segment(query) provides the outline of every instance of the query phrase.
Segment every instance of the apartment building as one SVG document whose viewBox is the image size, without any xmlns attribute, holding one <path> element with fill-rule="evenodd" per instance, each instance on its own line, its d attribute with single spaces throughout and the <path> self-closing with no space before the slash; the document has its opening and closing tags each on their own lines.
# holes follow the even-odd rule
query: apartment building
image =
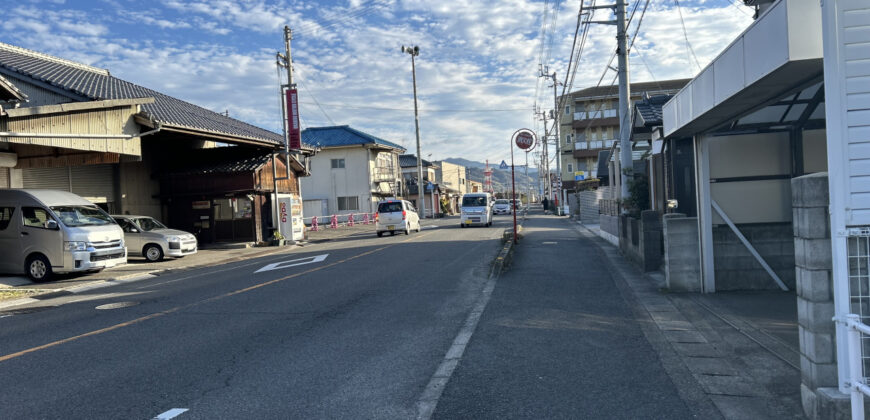
<svg viewBox="0 0 870 420">
<path fill-rule="evenodd" d="M 566 104 L 560 112 L 560 123 L 561 161 L 563 188 L 573 192 L 575 181 L 597 177 L 598 160 L 599 152 L 610 148 L 619 138 L 618 85 L 586 88 L 569 94 L 567 101 L 559 101 Z M 676 79 L 663 81 L 636 83 L 631 84 L 631 103 L 640 100 L 647 96 L 676 94 L 691 79 Z"/>
</svg>

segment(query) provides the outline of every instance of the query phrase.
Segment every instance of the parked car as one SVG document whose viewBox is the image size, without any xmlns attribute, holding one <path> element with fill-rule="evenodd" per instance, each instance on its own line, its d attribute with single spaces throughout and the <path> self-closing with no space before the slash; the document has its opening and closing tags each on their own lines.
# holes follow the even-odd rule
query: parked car
<svg viewBox="0 0 870 420">
<path fill-rule="evenodd" d="M 196 238 L 193 234 L 168 228 L 154 218 L 146 216 L 119 215 L 112 216 L 123 229 L 126 243 L 131 255 L 139 255 L 151 262 L 161 261 L 166 256 L 178 258 L 197 253 L 198 244 Z"/>
<path fill-rule="evenodd" d="M 474 225 L 478 225 L 491 226 L 493 214 L 493 199 L 491 194 L 487 193 L 469 193 L 462 196 L 461 209 L 460 227 L 464 227 Z"/>
<path fill-rule="evenodd" d="M 407 235 L 413 230 L 418 232 L 421 230 L 420 219 L 414 207 L 409 201 L 403 200 L 386 200 L 378 202 L 378 208 L 375 214 L 375 224 L 378 237 L 382 237 L 385 232 L 389 232 L 392 236 L 397 232 L 403 232 Z"/>
<path fill-rule="evenodd" d="M 0 262 L 0 272 L 26 275 L 34 282 L 47 281 L 56 273 L 94 272 L 125 263 L 127 258 L 123 232 L 120 227 L 107 213 L 91 202 L 70 192 L 53 190 L 0 189 Z"/>
<path fill-rule="evenodd" d="M 499 199 L 494 202 L 493 208 L 493 214 L 511 214 L 512 210 L 510 201 L 506 199 Z"/>
</svg>

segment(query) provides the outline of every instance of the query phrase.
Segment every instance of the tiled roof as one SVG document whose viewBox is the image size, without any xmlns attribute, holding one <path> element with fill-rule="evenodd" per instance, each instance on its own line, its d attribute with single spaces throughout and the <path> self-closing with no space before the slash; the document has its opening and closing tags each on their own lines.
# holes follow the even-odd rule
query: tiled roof
<svg viewBox="0 0 870 420">
<path fill-rule="evenodd" d="M 658 126 L 662 125 L 662 106 L 674 95 L 655 95 L 635 102 L 635 107 L 638 113 L 642 118 L 645 126 Z"/>
<path fill-rule="evenodd" d="M 143 112 L 155 120 L 165 125 L 218 134 L 271 145 L 284 143 L 282 135 L 240 121 L 161 93 L 112 76 L 108 70 L 101 69 L 6 44 L 0 42 L 0 68 L 21 76 L 34 79 L 92 100 L 123 99 L 149 97 L 155 97 L 155 103 L 142 105 Z"/>
<path fill-rule="evenodd" d="M 323 148 L 370 144 L 375 144 L 397 149 L 404 153 L 405 148 L 397 144 L 357 130 L 346 125 L 340 126 L 316 127 L 305 129 L 302 133 L 302 139 L 305 144 L 315 147 L 319 147 Z"/>
<path fill-rule="evenodd" d="M 670 80 L 651 82 L 631 83 L 630 88 L 632 95 L 638 94 L 644 92 L 654 92 L 671 91 L 676 92 L 683 88 L 692 79 L 676 79 Z M 583 89 L 574 92 L 570 94 L 576 101 L 587 97 L 617 97 L 619 91 L 618 85 L 610 85 L 608 86 L 600 86 Z"/>
<path fill-rule="evenodd" d="M 417 156 L 413 154 L 404 154 L 399 156 L 399 161 L 400 167 L 417 167 Z M 430 167 L 434 165 L 431 162 L 424 159 L 423 158 L 422 163 L 424 167 Z"/>
</svg>

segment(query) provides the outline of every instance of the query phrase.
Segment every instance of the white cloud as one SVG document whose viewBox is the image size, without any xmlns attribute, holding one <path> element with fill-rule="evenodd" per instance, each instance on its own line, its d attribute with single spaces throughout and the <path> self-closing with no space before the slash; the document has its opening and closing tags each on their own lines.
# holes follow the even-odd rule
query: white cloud
<svg viewBox="0 0 870 420">
<path fill-rule="evenodd" d="M 399 50 L 400 45 L 419 45 L 422 53 L 416 58 L 423 153 L 437 159 L 453 156 L 498 162 L 508 156 L 507 139 L 517 128 L 535 125 L 531 107 L 536 103 L 546 109 L 552 106 L 552 89 L 537 76 L 543 3 L 518 0 L 490 2 L 407 0 L 339 0 L 339 4 L 327 5 L 320 0 L 198 0 L 190 2 L 166 0 L 140 12 L 117 9 L 115 18 L 74 10 L 47 11 L 33 6 L 16 8 L 0 24 L 1 38 L 25 47 L 110 69 L 113 75 L 220 112 L 228 109 L 231 116 L 280 133 L 279 79 L 274 62 L 274 51 L 282 49 L 281 28 L 288 23 L 294 28 L 293 52 L 300 91 L 302 120 L 306 126 L 346 124 L 406 146 L 413 153 L 415 142 L 410 57 Z M 642 54 L 657 79 L 690 77 L 698 69 L 689 64 L 681 24 L 671 1 L 654 1 L 645 18 L 631 61 L 634 81 L 652 80 L 638 54 Z M 703 67 L 749 23 L 749 17 L 724 1 L 712 6 L 683 8 L 688 37 Z M 574 90 L 596 85 L 615 46 L 613 26 L 592 26 L 573 85 Z M 563 81 L 575 25 L 577 2 L 564 2 L 553 35 L 550 69 Z M 142 24 L 158 28 L 168 36 L 152 37 L 137 27 Z M 610 84 L 612 72 L 602 82 Z M 486 113 L 480 110 L 513 110 Z M 124 35 L 123 28 L 137 35 Z M 63 22 L 54 26 L 42 22 Z"/>
</svg>

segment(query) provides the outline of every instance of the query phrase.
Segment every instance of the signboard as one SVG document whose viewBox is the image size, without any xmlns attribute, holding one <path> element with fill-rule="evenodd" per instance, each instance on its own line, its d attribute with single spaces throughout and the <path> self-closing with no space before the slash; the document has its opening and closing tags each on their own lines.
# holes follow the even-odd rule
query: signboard
<svg viewBox="0 0 870 420">
<path fill-rule="evenodd" d="M 304 239 L 303 208 L 303 203 L 297 194 L 280 194 L 278 199 L 279 207 L 279 217 L 278 221 L 281 227 L 281 231 L 286 239 L 296 241 Z"/>
<path fill-rule="evenodd" d="M 516 136 L 515 141 L 516 145 L 521 149 L 529 149 L 534 143 L 534 137 L 531 131 L 520 131 Z"/>
<path fill-rule="evenodd" d="M 508 169 L 508 166 L 504 160 L 500 163 L 499 168 L 502 169 Z"/>
<path fill-rule="evenodd" d="M 294 88 L 286 90 L 287 129 L 288 133 L 289 150 L 298 150 L 302 148 L 301 135 L 301 131 L 299 119 L 298 104 L 297 90 Z"/>
<path fill-rule="evenodd" d="M 586 178 L 586 176 L 585 171 L 575 171 L 574 174 L 574 180 L 577 181 L 585 180 Z"/>
<path fill-rule="evenodd" d="M 203 201 L 192 201 L 192 209 L 197 210 L 205 210 L 210 209 L 211 206 L 210 201 L 206 200 L 201 200 Z"/>
</svg>

